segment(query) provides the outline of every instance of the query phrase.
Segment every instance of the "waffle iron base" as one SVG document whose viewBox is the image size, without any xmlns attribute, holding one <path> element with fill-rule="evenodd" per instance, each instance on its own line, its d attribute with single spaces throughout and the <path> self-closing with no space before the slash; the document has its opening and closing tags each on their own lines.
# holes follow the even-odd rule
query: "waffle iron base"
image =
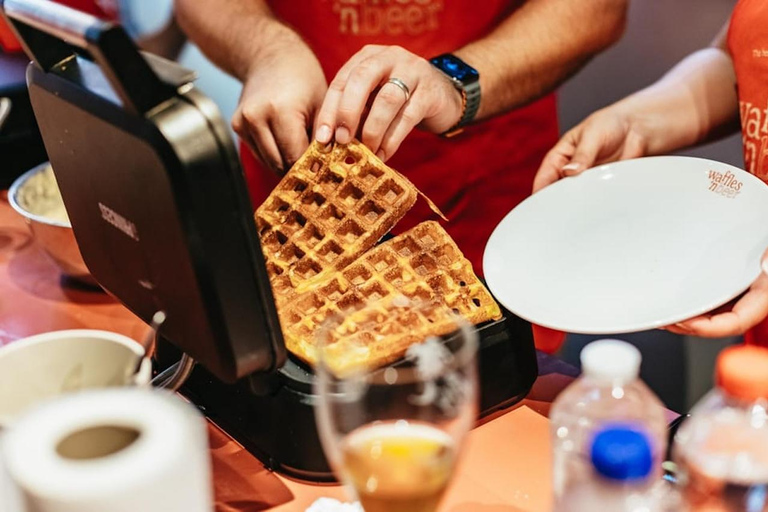
<svg viewBox="0 0 768 512">
<path fill-rule="evenodd" d="M 202 409 L 203 413 L 268 467 L 298 479 L 322 482 L 333 481 L 333 476 L 323 452 L 316 427 L 313 408 L 318 398 L 312 391 L 313 375 L 303 366 L 289 359 L 281 369 L 271 374 L 249 376 L 234 384 L 224 384 L 198 365 L 180 392 Z M 479 369 L 481 418 L 512 405 L 524 398 L 535 381 L 538 369 L 530 324 L 506 311 L 503 319 L 480 325 Z M 158 368 L 164 368 L 176 360 L 178 353 L 170 344 L 161 342 L 158 348 Z"/>
</svg>

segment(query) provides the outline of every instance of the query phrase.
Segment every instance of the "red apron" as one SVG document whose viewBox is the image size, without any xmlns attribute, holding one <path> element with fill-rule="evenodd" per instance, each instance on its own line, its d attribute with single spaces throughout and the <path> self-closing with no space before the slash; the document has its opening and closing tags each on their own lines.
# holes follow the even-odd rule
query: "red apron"
<svg viewBox="0 0 768 512">
<path fill-rule="evenodd" d="M 744 154 L 745 169 L 768 183 L 768 33 L 765 29 L 768 24 L 768 3 L 763 0 L 740 0 L 734 9 L 731 19 L 728 36 L 728 48 L 733 60 L 737 79 Z M 768 346 L 768 320 L 765 320 L 745 334 L 745 342 Z"/>
<path fill-rule="evenodd" d="M 388 164 L 408 176 L 416 186 L 436 203 L 449 219 L 445 227 L 471 262 L 478 274 L 482 276 L 482 254 L 490 234 L 506 213 L 530 194 L 534 175 L 544 156 L 558 139 L 556 104 L 553 94 L 528 106 L 469 127 L 459 136 L 449 139 L 416 130 L 409 135 Z M 366 44 L 399 45 L 426 58 L 452 51 L 487 34 L 520 5 L 521 1 L 497 0 L 400 0 L 396 1 L 366 0 L 271 0 L 271 5 L 276 15 L 296 29 L 302 35 L 319 59 L 329 81 L 349 58 Z M 244 148 L 243 159 L 254 205 L 259 205 L 278 182 L 277 176 L 259 166 L 251 154 Z M 420 201 L 396 227 L 397 233 L 435 215 Z M 555 350 L 564 337 L 559 333 L 542 337 L 537 331 L 537 347 L 546 350 Z"/>
</svg>

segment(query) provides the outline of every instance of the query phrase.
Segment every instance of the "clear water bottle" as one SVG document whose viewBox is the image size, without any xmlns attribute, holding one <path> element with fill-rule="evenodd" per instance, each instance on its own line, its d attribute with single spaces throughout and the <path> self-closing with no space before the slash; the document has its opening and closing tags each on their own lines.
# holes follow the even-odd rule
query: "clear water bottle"
<svg viewBox="0 0 768 512">
<path fill-rule="evenodd" d="M 669 508 L 675 505 L 670 499 L 674 495 L 665 488 L 665 483 L 656 477 L 658 469 L 655 465 L 654 443 L 642 425 L 630 424 L 605 425 L 598 430 L 592 442 L 589 457 L 591 463 L 589 477 L 569 486 L 566 492 L 558 502 L 557 512 L 586 512 L 602 510 L 613 512 L 657 512 L 677 509 Z"/>
<path fill-rule="evenodd" d="M 726 349 L 719 355 L 716 365 L 716 387 L 698 402 L 691 412 L 691 417 L 682 424 L 675 437 L 673 455 L 678 471 L 678 481 L 689 510 L 768 512 L 768 349 L 751 346 L 739 346 Z"/>
<path fill-rule="evenodd" d="M 619 340 L 599 340 L 589 344 L 581 352 L 582 375 L 563 391 L 555 401 L 550 412 L 550 419 L 553 447 L 553 487 L 556 506 L 570 486 L 579 484 L 591 478 L 589 451 L 593 436 L 603 425 L 619 422 L 627 422 L 642 426 L 648 436 L 652 455 L 654 478 L 661 477 L 661 465 L 666 449 L 666 424 L 663 405 L 655 395 L 639 378 L 641 354 L 633 345 Z"/>
</svg>

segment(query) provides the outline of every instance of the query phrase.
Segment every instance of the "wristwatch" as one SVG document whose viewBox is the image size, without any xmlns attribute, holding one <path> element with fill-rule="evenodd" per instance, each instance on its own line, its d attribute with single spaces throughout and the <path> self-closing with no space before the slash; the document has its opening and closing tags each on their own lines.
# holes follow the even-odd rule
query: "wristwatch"
<svg viewBox="0 0 768 512">
<path fill-rule="evenodd" d="M 462 127 L 473 121 L 480 105 L 481 95 L 479 76 L 478 71 L 453 54 L 443 54 L 430 59 L 430 63 L 450 78 L 455 87 L 461 92 L 463 100 L 463 108 L 462 115 L 457 124 L 441 135 L 448 137 L 458 134 L 462 131 Z"/>
</svg>

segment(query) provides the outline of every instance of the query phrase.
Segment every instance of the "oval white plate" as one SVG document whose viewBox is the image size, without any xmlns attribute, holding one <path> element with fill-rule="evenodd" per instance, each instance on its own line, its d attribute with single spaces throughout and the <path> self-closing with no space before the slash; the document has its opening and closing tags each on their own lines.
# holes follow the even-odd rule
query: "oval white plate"
<svg viewBox="0 0 768 512">
<path fill-rule="evenodd" d="M 768 186 L 753 175 L 729 165 L 705 159 L 677 156 L 663 156 L 624 161 L 593 168 L 576 177 L 561 180 L 523 201 L 502 220 L 489 239 L 484 254 L 484 274 L 491 292 L 507 309 L 532 322 L 568 332 L 598 334 L 632 332 L 669 325 L 712 310 L 743 293 L 760 273 L 760 257 L 768 245 Z"/>
</svg>

